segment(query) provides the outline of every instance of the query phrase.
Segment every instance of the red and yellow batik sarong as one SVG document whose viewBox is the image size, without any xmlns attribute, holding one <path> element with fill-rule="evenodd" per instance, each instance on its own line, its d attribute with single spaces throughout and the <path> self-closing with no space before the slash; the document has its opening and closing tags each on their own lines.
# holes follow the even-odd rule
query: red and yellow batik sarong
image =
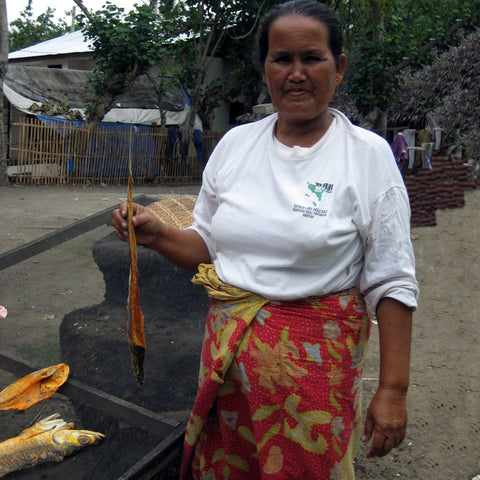
<svg viewBox="0 0 480 480">
<path fill-rule="evenodd" d="M 297 479 L 341 480 L 354 478 L 353 461 L 361 432 L 361 379 L 370 327 L 370 319 L 362 296 L 354 289 L 326 297 L 289 302 L 275 302 L 223 283 L 219 280 L 212 265 L 202 265 L 193 282 L 204 285 L 212 300 L 207 318 L 200 370 L 198 393 L 189 421 L 185 438 L 181 478 L 208 479 L 270 479 L 274 480 Z"/>
</svg>

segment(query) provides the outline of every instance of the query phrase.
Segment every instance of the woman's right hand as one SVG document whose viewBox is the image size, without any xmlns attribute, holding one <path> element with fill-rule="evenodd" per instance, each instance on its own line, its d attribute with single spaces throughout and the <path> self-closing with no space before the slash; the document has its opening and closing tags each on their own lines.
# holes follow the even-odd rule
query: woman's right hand
<svg viewBox="0 0 480 480">
<path fill-rule="evenodd" d="M 138 204 L 133 203 L 133 212 L 132 223 L 135 229 L 136 239 L 137 243 L 151 248 L 161 234 L 162 222 L 156 217 L 152 213 L 149 209 Z M 123 241 L 128 241 L 127 206 L 127 202 L 121 202 L 119 207 L 112 212 L 112 220 L 111 224 L 116 231 L 116 236 Z"/>
<path fill-rule="evenodd" d="M 203 239 L 196 231 L 189 229 L 181 230 L 162 222 L 147 208 L 134 203 L 132 222 L 135 229 L 136 242 L 154 250 L 178 266 L 190 270 L 196 270 L 200 263 L 211 263 L 211 258 L 208 249 Z M 112 213 L 112 225 L 116 231 L 116 236 L 123 241 L 128 241 L 127 208 L 127 203 L 123 202 Z"/>
</svg>

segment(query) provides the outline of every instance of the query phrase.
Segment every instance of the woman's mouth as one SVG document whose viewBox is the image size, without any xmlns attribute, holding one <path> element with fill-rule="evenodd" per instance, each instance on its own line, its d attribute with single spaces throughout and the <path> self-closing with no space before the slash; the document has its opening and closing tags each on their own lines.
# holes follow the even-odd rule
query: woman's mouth
<svg viewBox="0 0 480 480">
<path fill-rule="evenodd" d="M 288 94 L 295 97 L 300 96 L 307 93 L 307 90 L 299 88 L 295 88 L 297 89 L 289 89 L 287 90 L 287 94 Z"/>
</svg>

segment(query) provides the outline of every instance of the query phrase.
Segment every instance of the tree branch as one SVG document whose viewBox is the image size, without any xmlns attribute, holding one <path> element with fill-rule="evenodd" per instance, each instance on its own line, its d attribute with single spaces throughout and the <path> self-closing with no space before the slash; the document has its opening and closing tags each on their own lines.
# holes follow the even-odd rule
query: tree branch
<svg viewBox="0 0 480 480">
<path fill-rule="evenodd" d="M 88 19 L 92 24 L 94 21 L 94 17 L 90 11 L 84 5 L 82 0 L 73 0 L 75 4 L 79 7 L 82 12 Z"/>
</svg>

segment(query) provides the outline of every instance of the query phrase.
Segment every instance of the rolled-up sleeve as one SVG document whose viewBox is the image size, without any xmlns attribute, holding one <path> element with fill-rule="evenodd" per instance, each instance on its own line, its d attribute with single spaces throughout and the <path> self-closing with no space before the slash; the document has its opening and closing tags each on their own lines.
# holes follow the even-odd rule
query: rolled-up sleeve
<svg viewBox="0 0 480 480">
<path fill-rule="evenodd" d="M 405 188 L 395 187 L 382 194 L 370 207 L 370 223 L 366 230 L 364 239 L 365 247 L 364 266 L 359 287 L 374 312 L 380 300 L 385 297 L 396 299 L 408 307 L 413 309 L 417 307 L 419 288 L 415 273 L 415 261 L 413 248 L 410 235 L 410 209 L 408 196 Z"/>
</svg>

